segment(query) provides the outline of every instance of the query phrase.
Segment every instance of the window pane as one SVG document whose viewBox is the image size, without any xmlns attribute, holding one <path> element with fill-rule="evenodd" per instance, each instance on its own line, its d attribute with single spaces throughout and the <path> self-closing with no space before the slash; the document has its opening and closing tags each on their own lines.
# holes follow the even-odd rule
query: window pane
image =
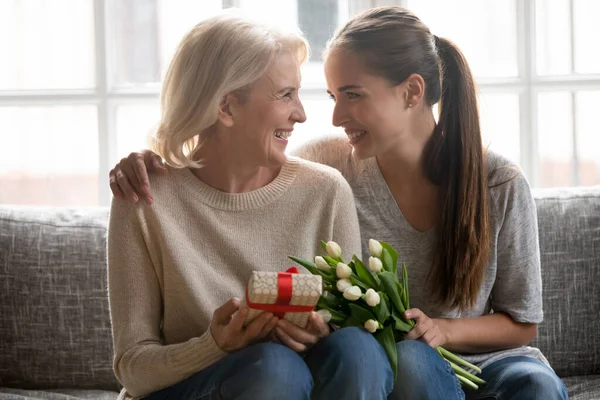
<svg viewBox="0 0 600 400">
<path fill-rule="evenodd" d="M 239 7 L 254 18 L 273 24 L 288 28 L 295 26 L 299 26 L 309 42 L 312 50 L 311 61 L 321 61 L 321 55 L 327 41 L 340 24 L 347 19 L 348 11 L 347 1 L 342 0 L 239 0 Z"/>
<path fill-rule="evenodd" d="M 39 89 L 65 89 L 93 87 L 95 79 L 94 56 L 94 24 L 92 0 L 1 0 L 0 5 L 0 74 L 0 90 Z"/>
<path fill-rule="evenodd" d="M 438 36 L 448 38 L 457 44 L 464 53 L 476 77 L 510 77 L 517 76 L 516 18 L 515 0 L 458 0 L 454 1 L 442 0 L 408 0 L 408 7 Z"/>
<path fill-rule="evenodd" d="M 142 104 L 140 105 L 121 105 L 117 107 L 116 117 L 117 129 L 117 153 L 118 159 L 125 157 L 132 152 L 148 148 L 148 138 L 153 132 L 160 119 L 160 109 L 158 104 Z M 114 165 L 118 160 L 111 160 L 110 165 Z"/>
<path fill-rule="evenodd" d="M 97 114 L 95 106 L 58 106 L 54 107 L 0 107 L 0 123 L 3 127 L 1 140 L 0 159 L 0 203 L 61 206 L 98 205 L 98 168 L 99 164 L 98 149 Z"/>
<path fill-rule="evenodd" d="M 307 142 L 330 134 L 345 135 L 341 128 L 337 128 L 332 125 L 332 118 L 334 103 L 325 93 L 321 94 L 316 94 L 306 95 L 301 92 L 300 94 L 304 107 L 307 118 L 305 123 L 295 125 L 294 132 L 288 144 L 287 152 L 290 152 Z"/>
<path fill-rule="evenodd" d="M 577 145 L 579 164 L 579 176 L 581 185 L 600 185 L 600 129 L 597 122 L 597 105 L 600 104 L 600 91 L 581 91 L 576 94 L 577 136 Z"/>
<path fill-rule="evenodd" d="M 310 61 L 315 62 L 321 62 L 323 53 L 327 42 L 339 25 L 339 19 L 338 0 L 304 0 L 298 2 L 298 11 L 299 25 L 310 44 L 311 48 Z"/>
<path fill-rule="evenodd" d="M 569 74 L 571 69 L 569 18 L 569 0 L 555 0 L 551 1 L 543 0 L 536 0 L 536 29 L 537 71 L 539 75 L 560 75 Z"/>
<path fill-rule="evenodd" d="M 520 127 L 519 98 L 518 94 L 508 94 L 488 93 L 482 95 L 479 102 L 480 108 L 482 134 L 483 138 L 483 145 L 488 146 L 492 150 L 503 155 L 518 164 L 520 163 Z"/>
<path fill-rule="evenodd" d="M 600 1 L 596 0 L 574 0 L 574 14 L 575 54 L 575 68 L 578 73 L 587 73 L 591 74 L 600 73 L 600 52 L 598 52 L 598 38 L 600 38 L 600 25 L 598 22 L 598 16 L 600 16 Z"/>
<path fill-rule="evenodd" d="M 112 8 L 109 12 L 115 22 L 111 28 L 113 34 L 111 51 L 112 71 L 111 82 L 120 87 L 149 85 L 154 87 L 162 79 L 177 45 L 188 30 L 202 20 L 218 12 L 222 6 L 222 0 L 173 0 L 140 0 L 138 1 L 111 1 Z M 235 3 L 249 15 L 255 19 L 289 28 L 299 25 L 311 45 L 311 56 L 309 65 L 304 76 L 305 83 L 323 86 L 324 81 L 321 63 L 321 57 L 327 41 L 338 26 L 348 18 L 348 2 L 343 0 L 259 0 L 240 0 Z"/>
<path fill-rule="evenodd" d="M 271 23 L 280 24 L 283 26 L 298 26 L 298 9 L 296 0 L 239 0 L 239 7 L 254 18 Z"/>
<path fill-rule="evenodd" d="M 142 85 L 159 82 L 167 68 L 169 63 L 178 44 L 187 31 L 199 22 L 221 9 L 222 0 L 137 0 L 135 1 L 114 1 L 110 3 L 113 7 L 108 13 L 114 15 L 112 58 L 114 60 L 112 82 L 118 86 Z"/>
<path fill-rule="evenodd" d="M 311 48 L 310 61 L 304 65 L 302 70 L 304 86 L 314 86 L 324 87 L 325 83 L 322 62 L 322 54 L 327 42 L 338 27 L 348 19 L 348 1 L 343 0 L 240 0 L 239 4 L 241 8 L 255 18 L 271 24 L 280 25 L 287 28 L 299 26 L 309 43 Z"/>
<path fill-rule="evenodd" d="M 540 160 L 540 187 L 549 187 L 570 186 L 574 184 L 573 179 L 573 126 L 571 109 L 572 99 L 570 92 L 549 92 L 547 93 L 539 93 L 538 98 L 538 145 Z"/>
<path fill-rule="evenodd" d="M 323 70 L 323 51 L 325 50 L 327 42 L 338 28 L 349 19 L 348 0 L 303 0 L 298 2 L 298 13 L 299 25 L 302 31 L 309 42 L 311 50 L 309 62 L 302 68 L 303 84 L 306 87 L 310 86 L 322 88 L 326 86 Z"/>
</svg>

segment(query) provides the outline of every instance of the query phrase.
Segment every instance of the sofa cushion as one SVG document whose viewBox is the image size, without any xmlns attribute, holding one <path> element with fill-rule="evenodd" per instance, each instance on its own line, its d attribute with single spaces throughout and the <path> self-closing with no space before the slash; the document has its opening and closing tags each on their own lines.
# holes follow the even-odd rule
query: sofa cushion
<svg viewBox="0 0 600 400">
<path fill-rule="evenodd" d="M 563 378 L 563 381 L 568 390 L 570 400 L 596 400 L 600 399 L 600 375 L 591 375 L 589 376 L 576 376 Z"/>
<path fill-rule="evenodd" d="M 600 318 L 600 237 L 600 187 L 533 191 L 537 206 L 542 270 L 544 321 L 540 324 L 537 337 L 533 344 L 542 350 L 559 376 L 570 376 L 600 374 Z"/>
<path fill-rule="evenodd" d="M 117 392 L 94 390 L 50 390 L 46 391 L 42 390 L 26 390 L 18 389 L 0 388 L 0 400 L 72 400 L 116 400 L 118 396 Z"/>
<path fill-rule="evenodd" d="M 23 388 L 70 388 L 118 390 L 119 386 L 112 369 L 112 341 L 107 296 L 105 253 L 108 209 L 57 209 L 8 206 L 0 205 L 0 338 L 0 386 Z"/>
</svg>

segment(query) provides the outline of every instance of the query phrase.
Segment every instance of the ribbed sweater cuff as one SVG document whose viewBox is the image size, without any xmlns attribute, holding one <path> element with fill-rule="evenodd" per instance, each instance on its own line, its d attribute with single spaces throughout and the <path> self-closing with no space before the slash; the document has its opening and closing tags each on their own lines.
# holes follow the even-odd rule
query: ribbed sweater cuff
<svg viewBox="0 0 600 400">
<path fill-rule="evenodd" d="M 189 340 L 189 347 L 183 347 L 178 349 L 177 353 L 172 355 L 173 359 L 172 365 L 177 367 L 180 372 L 185 374 L 192 372 L 197 372 L 211 365 L 228 354 L 219 348 L 212 335 L 210 329 L 208 329 L 201 337 L 195 338 Z"/>
</svg>

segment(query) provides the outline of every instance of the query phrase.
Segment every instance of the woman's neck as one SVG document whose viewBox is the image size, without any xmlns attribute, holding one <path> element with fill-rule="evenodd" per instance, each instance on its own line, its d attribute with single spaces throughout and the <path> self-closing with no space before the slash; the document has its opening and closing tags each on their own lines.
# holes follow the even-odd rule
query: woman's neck
<svg viewBox="0 0 600 400">
<path fill-rule="evenodd" d="M 404 140 L 398 143 L 394 147 L 377 159 L 381 173 L 393 197 L 407 222 L 417 230 L 423 232 L 430 230 L 438 223 L 441 213 L 441 195 L 440 188 L 431 181 L 427 175 L 424 163 L 424 152 L 428 142 L 435 128 L 435 121 L 430 110 L 430 119 L 425 116 L 418 121 L 405 132 Z"/>
<path fill-rule="evenodd" d="M 191 169 L 196 177 L 206 184 L 216 189 L 226 193 L 244 193 L 259 189 L 269 184 L 276 178 L 282 167 L 274 168 L 270 168 L 257 165 L 243 155 L 233 154 L 230 148 L 228 149 L 214 142 L 209 141 L 198 151 L 198 159 L 202 160 L 202 168 Z"/>
<path fill-rule="evenodd" d="M 424 152 L 428 142 L 435 128 L 436 124 L 433 114 L 430 108 L 426 107 L 422 111 L 412 122 L 405 131 L 403 140 L 398 142 L 386 152 L 377 156 L 377 161 L 380 169 L 386 180 L 390 179 L 395 181 L 397 185 L 410 188 L 416 185 L 420 186 L 424 184 L 431 183 L 426 173 L 424 163 Z"/>
</svg>

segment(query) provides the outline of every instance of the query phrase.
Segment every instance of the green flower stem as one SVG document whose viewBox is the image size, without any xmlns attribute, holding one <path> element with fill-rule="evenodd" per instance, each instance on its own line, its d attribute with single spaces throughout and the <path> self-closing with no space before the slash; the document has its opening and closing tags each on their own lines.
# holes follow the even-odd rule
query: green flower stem
<svg viewBox="0 0 600 400">
<path fill-rule="evenodd" d="M 464 360 L 450 352 L 440 346 L 441 347 L 438 347 L 440 353 L 443 357 L 456 363 L 471 369 L 475 371 L 479 374 L 482 372 L 480 368 Z"/>
<path fill-rule="evenodd" d="M 466 371 L 454 363 L 448 360 L 445 361 L 449 362 L 457 376 L 460 375 L 468 379 L 473 383 L 482 385 L 486 383 L 484 380 Z"/>
<path fill-rule="evenodd" d="M 402 263 L 402 277 L 403 295 L 404 305 L 407 310 L 410 309 L 409 291 L 408 282 L 408 276 L 407 269 L 404 263 Z"/>
<path fill-rule="evenodd" d="M 464 377 L 460 375 L 456 375 L 459 381 L 466 386 L 467 386 L 475 390 L 477 390 L 479 387 L 474 383 L 470 381 Z"/>
<path fill-rule="evenodd" d="M 440 349 L 440 347 L 438 347 L 435 349 L 436 351 L 440 356 L 440 357 L 444 358 L 444 357 Z"/>
</svg>

